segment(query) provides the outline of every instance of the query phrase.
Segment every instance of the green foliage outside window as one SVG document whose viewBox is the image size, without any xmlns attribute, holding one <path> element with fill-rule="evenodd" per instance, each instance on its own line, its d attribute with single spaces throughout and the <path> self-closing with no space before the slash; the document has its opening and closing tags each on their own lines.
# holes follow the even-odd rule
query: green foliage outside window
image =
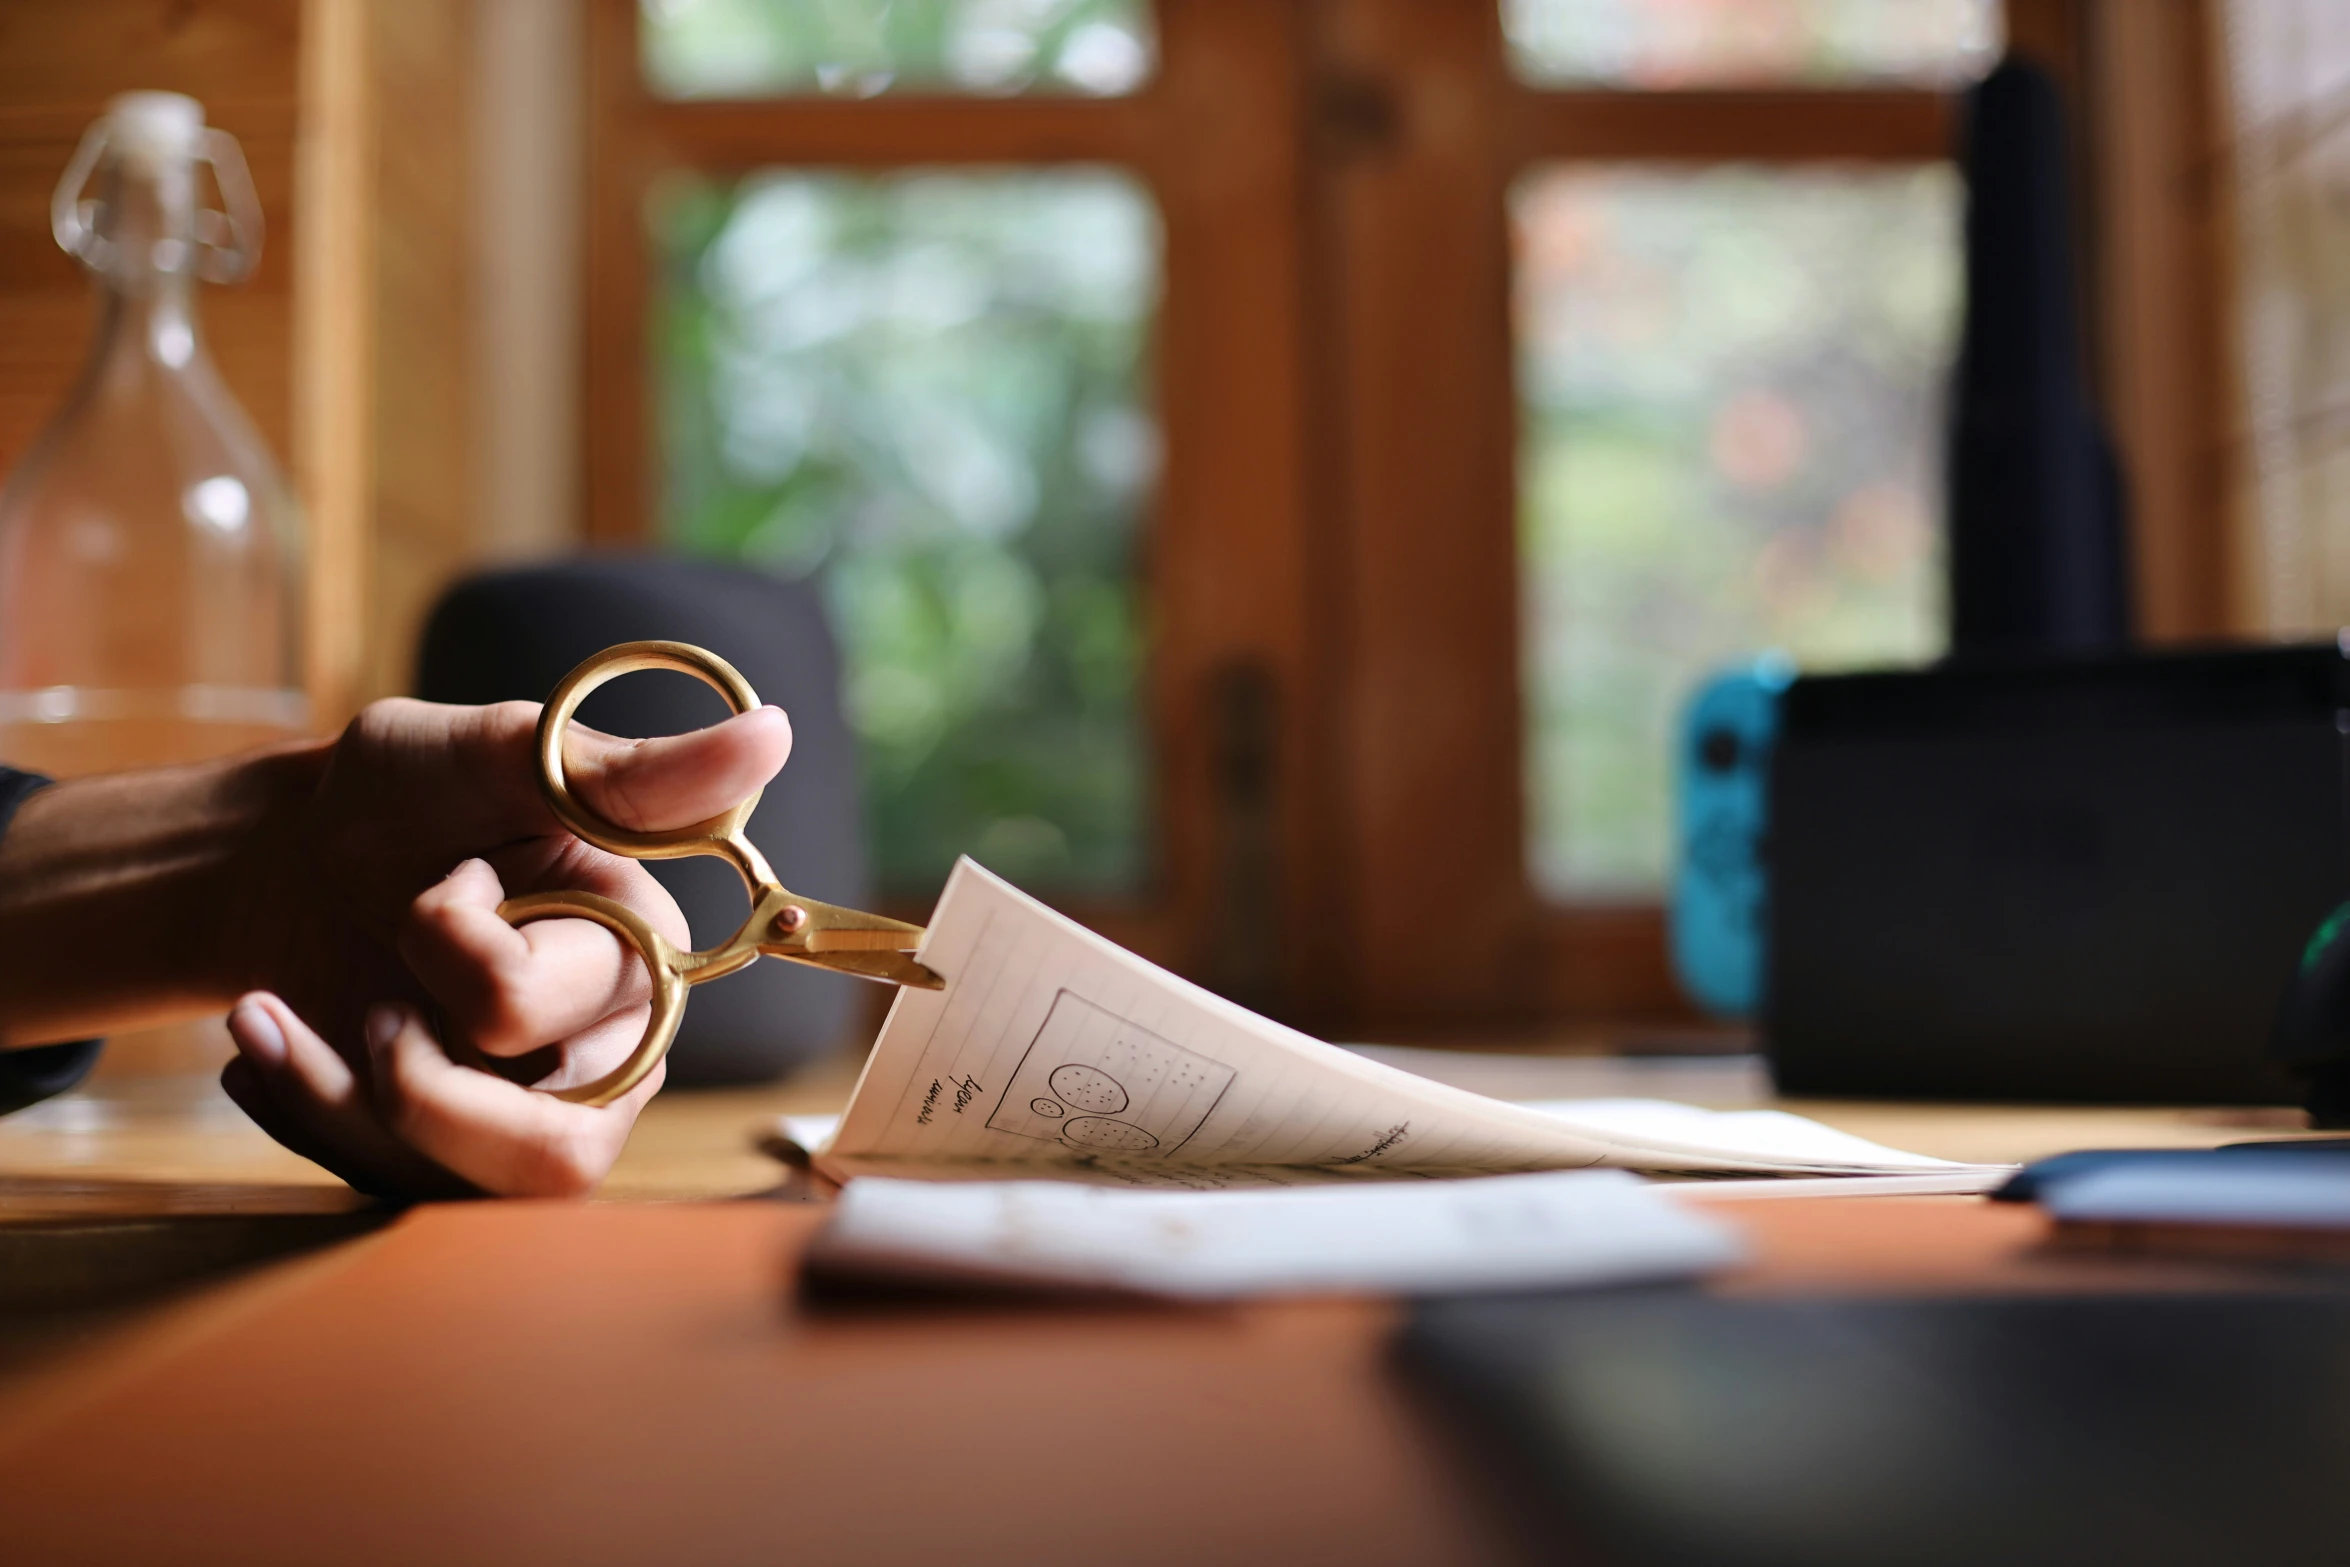
<svg viewBox="0 0 2350 1567">
<path fill-rule="evenodd" d="M 933 892 L 959 852 L 1017 879 L 1065 892 L 1131 892 L 1145 873 L 1147 750 L 1137 702 L 1144 629 L 1136 571 L 1139 527 L 1157 464 L 1157 430 L 1145 403 L 1148 336 L 1158 288 L 1158 237 L 1151 203 L 1129 179 L 1105 171 L 1044 172 L 757 175 L 732 186 L 687 180 L 660 192 L 653 217 L 664 273 L 657 327 L 668 534 L 679 547 L 821 582 L 848 659 L 848 712 L 863 745 L 869 832 L 882 885 L 913 896 Z"/>
<path fill-rule="evenodd" d="M 1002 95 L 1055 92 L 1102 96 L 1131 92 L 1149 75 L 1154 45 L 1147 0 L 640 0 L 644 72 L 655 92 L 672 97 L 740 97 L 812 94 L 867 97 L 892 90 Z"/>
<path fill-rule="evenodd" d="M 1948 167 L 1886 171 L 1729 168 L 1692 172 L 1563 166 L 1530 174 L 1516 191 L 1521 534 L 1531 863 L 1537 884 L 1558 897 L 1653 896 L 1670 870 L 1671 734 L 1692 689 L 1723 665 L 1774 649 L 1813 669 L 1923 661 L 1944 648 L 1939 460 L 1942 398 L 1959 306 L 1959 181 Z"/>
<path fill-rule="evenodd" d="M 1881 82 L 1953 85 L 1982 76 L 1997 54 L 2003 29 L 2000 0 L 1503 0 L 1502 11 L 1514 65 L 1522 78 L 1542 84 L 1608 84 L 1653 88 L 1701 85 L 1776 85 Z"/>
</svg>

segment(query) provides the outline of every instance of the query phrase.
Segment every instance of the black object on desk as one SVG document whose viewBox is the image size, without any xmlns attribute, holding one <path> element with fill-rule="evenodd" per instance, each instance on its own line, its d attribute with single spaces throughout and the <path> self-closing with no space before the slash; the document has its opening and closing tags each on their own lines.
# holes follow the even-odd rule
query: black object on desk
<svg viewBox="0 0 2350 1567">
<path fill-rule="evenodd" d="M 2058 1154 L 2029 1163 L 1987 1197 L 1990 1201 L 2020 1203 L 2040 1201 L 2045 1193 L 2078 1176 L 2119 1168 L 2137 1168 L 2191 1175 L 2216 1161 L 2277 1155 L 2301 1161 L 2312 1170 L 2340 1171 L 2345 1184 L 2350 1184 L 2350 1139 L 2311 1138 L 2270 1140 L 2225 1145 L 2208 1149 L 2093 1149 Z"/>
<path fill-rule="evenodd" d="M 2329 913 L 2310 938 L 2294 968 L 2277 1020 L 2274 1054 L 2307 1083 L 2305 1102 L 2314 1128 L 2350 1128 L 2350 904 Z"/>
<path fill-rule="evenodd" d="M 788 711 L 796 739 L 790 763 L 765 791 L 748 833 L 789 886 L 826 901 L 860 908 L 870 900 L 854 741 L 843 712 L 838 650 L 813 586 L 705 562 L 651 555 L 609 555 L 492 573 L 465 580 L 445 594 L 427 624 L 420 653 L 417 695 L 441 702 L 540 701 L 576 664 L 619 641 L 680 640 L 712 649 L 742 672 L 762 699 Z M 671 1084 L 692 1085 L 770 1079 L 842 1042 L 858 1005 L 857 982 L 797 965 L 765 962 L 696 998 L 668 1060 Z M 684 675 L 648 674 L 613 683 L 586 699 L 580 721 L 606 732 L 637 737 L 679 733 L 722 720 L 728 709 L 716 693 Z M 712 860 L 680 859 L 647 865 L 678 902 L 700 944 L 721 938 L 742 920 L 744 887 L 733 871 Z"/>
<path fill-rule="evenodd" d="M 2350 1299 L 2322 1294 L 2053 1296 L 1963 1300 L 1735 1300 L 1688 1292 L 1639 1291 L 1585 1296 L 1439 1302 L 1419 1309 L 1403 1338 L 1404 1360 L 1493 1451 L 1541 1559 L 1682 1567 L 2038 1567 L 2042 1564 L 2340 1563 L 2350 1523 Z"/>
<path fill-rule="evenodd" d="M 2350 662 L 2328 644 L 2083 660 L 1971 661 L 1915 672 L 1805 678 L 1789 687 L 1772 775 L 1766 1040 L 1781 1089 L 1799 1093 L 2205 1103 L 2291 1103 L 2303 1087 L 2270 1048 L 2280 1002 L 2313 929 L 2350 894 L 2344 723 L 2350 721 Z"/>
</svg>

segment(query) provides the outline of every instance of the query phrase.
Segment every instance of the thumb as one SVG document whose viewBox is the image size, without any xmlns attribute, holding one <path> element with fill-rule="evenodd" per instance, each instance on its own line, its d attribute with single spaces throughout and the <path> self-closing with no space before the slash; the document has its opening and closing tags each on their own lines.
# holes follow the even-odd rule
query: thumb
<svg viewBox="0 0 2350 1567">
<path fill-rule="evenodd" d="M 572 787 L 591 808 L 616 826 L 635 831 L 656 831 L 689 826 L 733 807 L 776 776 L 790 755 L 793 734 L 787 715 L 771 704 L 734 716 L 719 724 L 680 735 L 633 740 L 615 738 L 574 726 L 565 739 L 565 771 Z"/>
</svg>

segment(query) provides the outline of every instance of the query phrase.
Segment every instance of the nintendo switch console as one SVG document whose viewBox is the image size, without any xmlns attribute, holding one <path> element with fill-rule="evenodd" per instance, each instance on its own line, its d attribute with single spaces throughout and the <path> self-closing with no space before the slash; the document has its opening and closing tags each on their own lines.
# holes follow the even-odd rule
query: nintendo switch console
<svg viewBox="0 0 2350 1567">
<path fill-rule="evenodd" d="M 1761 848 L 1768 815 L 1768 768 L 1778 725 L 1778 702 L 1795 674 L 1789 660 L 1770 655 L 1724 672 L 1701 687 L 1685 711 L 1676 740 L 1676 816 L 1678 855 L 1670 908 L 1670 949 L 1676 977 L 1692 1000 L 1717 1017 L 1744 1018 L 1756 1011 L 1762 989 L 1766 881 Z"/>
<path fill-rule="evenodd" d="M 2344 756 L 2350 725 L 2350 660 L 2334 643 L 2072 661 L 1965 662 L 1920 671 L 1797 679 L 1782 695 L 1770 780 L 1762 1023 L 1778 1084 L 1786 1093 L 2161 1102 L 2290 1103 L 2304 1090 L 2270 1048 L 2282 997 L 2314 929 L 2350 895 L 2350 800 Z"/>
</svg>

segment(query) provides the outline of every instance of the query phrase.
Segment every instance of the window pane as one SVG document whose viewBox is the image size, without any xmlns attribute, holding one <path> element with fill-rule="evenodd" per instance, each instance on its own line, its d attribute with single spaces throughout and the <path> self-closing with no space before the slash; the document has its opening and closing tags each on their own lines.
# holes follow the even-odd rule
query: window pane
<svg viewBox="0 0 2350 1567">
<path fill-rule="evenodd" d="M 2235 215 L 2236 350 L 2241 371 L 2242 456 L 2236 464 L 2244 515 L 2252 521 L 2257 564 L 2246 585 L 2263 630 L 2282 636 L 2330 636 L 2350 619 L 2350 288 L 2350 138 L 2343 135 L 2342 105 L 2350 99 L 2350 8 L 2323 0 L 2232 0 L 2224 7 Z"/>
<path fill-rule="evenodd" d="M 2002 31 L 1999 0 L 1504 0 L 1504 18 L 1518 74 L 1537 83 L 1665 87 L 1697 85 L 1856 82 L 1957 83 L 1983 75 L 1998 51 Z"/>
<path fill-rule="evenodd" d="M 1680 173 L 1582 167 L 1532 173 L 1514 194 L 1522 419 L 1521 516 L 1533 872 L 1554 897 L 1653 892 L 1669 867 L 1669 734 L 1694 684 L 1724 662 L 1777 648 L 1811 669 L 1927 658 L 1944 646 L 1939 514 L 1940 400 L 1959 299 L 1959 180 L 1948 167 L 1898 171 L 1720 169 Z"/>
<path fill-rule="evenodd" d="M 663 97 L 872 96 L 887 91 L 998 95 L 1057 93 L 1103 96 L 1131 93 L 1151 74 L 1156 47 L 1148 0 L 640 0 L 643 67 L 650 88 Z"/>
<path fill-rule="evenodd" d="M 682 546 L 821 581 L 847 654 L 849 716 L 863 743 L 873 858 L 886 889 L 928 895 L 961 851 L 1027 883 L 1094 893 L 1136 890 L 1146 865 L 1145 760 L 1137 700 L 1141 626 L 1134 567 L 1139 519 L 1156 473 L 1157 433 L 1145 399 L 1147 340 L 1159 286 L 1156 212 L 1133 181 L 1105 171 L 756 175 L 730 187 L 691 180 L 660 193 L 653 220 L 666 265 L 659 323 L 667 529 Z"/>
</svg>

